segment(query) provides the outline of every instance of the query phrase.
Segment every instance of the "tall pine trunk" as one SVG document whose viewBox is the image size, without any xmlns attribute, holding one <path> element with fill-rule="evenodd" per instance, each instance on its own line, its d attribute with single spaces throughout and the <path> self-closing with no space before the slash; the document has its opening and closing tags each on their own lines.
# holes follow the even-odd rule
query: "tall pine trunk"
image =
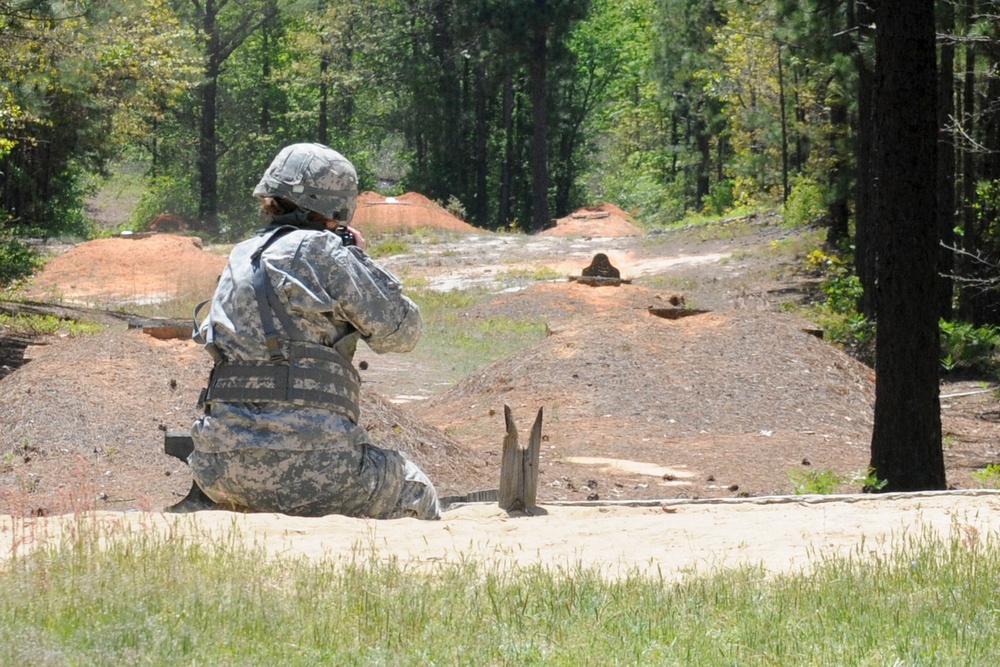
<svg viewBox="0 0 1000 667">
<path fill-rule="evenodd" d="M 220 37 L 216 21 L 217 12 L 214 0 L 206 0 L 202 28 L 207 39 L 206 48 L 205 79 L 200 88 L 200 121 L 198 163 L 200 196 L 199 203 L 199 220 L 211 237 L 217 235 L 219 230 L 218 211 L 218 165 L 217 142 L 217 112 L 218 80 L 221 64 L 220 54 L 221 50 Z"/>
<path fill-rule="evenodd" d="M 550 224 L 548 197 L 549 180 L 548 175 L 548 134 L 547 31 L 540 29 L 531 37 L 529 73 L 531 89 L 533 134 L 532 139 L 532 213 L 531 232 L 538 232 L 547 228 Z"/>
<path fill-rule="evenodd" d="M 876 279 L 875 266 L 875 241 L 876 221 L 874 183 L 874 159 L 875 148 L 873 131 L 875 84 L 874 75 L 864 52 L 863 41 L 867 36 L 864 31 L 875 20 L 868 3 L 855 4 L 856 12 L 855 24 L 858 28 L 859 41 L 856 47 L 855 62 L 858 75 L 857 91 L 858 107 L 858 123 L 855 148 L 856 174 L 855 189 L 855 270 L 863 289 L 858 309 L 866 317 L 874 320 Z"/>
<path fill-rule="evenodd" d="M 938 306 L 939 317 L 950 320 L 953 315 L 953 282 L 950 276 L 953 272 L 953 252 L 950 248 L 955 244 L 954 228 L 956 199 L 955 186 L 956 175 L 955 144 L 951 127 L 955 113 L 955 79 L 954 75 L 955 49 L 953 38 L 955 31 L 955 20 L 954 7 L 951 0 L 945 0 L 938 3 L 940 29 L 944 36 L 939 48 L 940 60 L 938 75 L 938 153 L 937 190 L 939 233 L 942 243 L 939 251 Z"/>
<path fill-rule="evenodd" d="M 876 152 L 875 171 L 877 226 L 876 301 L 877 329 L 875 413 L 870 462 L 876 476 L 887 481 L 885 491 L 910 491 L 944 489 L 946 485 L 941 438 L 939 391 L 939 333 L 937 300 L 938 226 L 935 189 L 937 138 L 934 0 L 881 0 L 876 9 Z"/>
</svg>

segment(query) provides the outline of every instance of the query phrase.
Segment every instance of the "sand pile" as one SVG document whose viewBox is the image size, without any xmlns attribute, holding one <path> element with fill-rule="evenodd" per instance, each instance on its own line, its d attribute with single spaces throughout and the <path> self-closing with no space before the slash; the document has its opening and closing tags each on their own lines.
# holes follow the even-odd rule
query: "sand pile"
<svg viewBox="0 0 1000 667">
<path fill-rule="evenodd" d="M 51 259 L 35 278 L 28 297 L 46 300 L 55 297 L 69 302 L 110 307 L 126 304 L 153 303 L 190 296 L 192 300 L 210 297 L 226 262 L 226 256 L 205 251 L 199 238 L 166 234 L 155 234 L 150 236 L 140 235 L 100 239 L 80 244 L 68 251 Z"/>
<path fill-rule="evenodd" d="M 540 233 L 541 236 L 573 236 L 606 237 L 639 236 L 645 232 L 631 222 L 631 218 L 626 212 L 613 204 L 605 203 L 597 206 L 581 208 L 567 216 L 556 221 L 556 226 Z"/>
<path fill-rule="evenodd" d="M 474 232 L 478 229 L 463 221 L 432 200 L 420 194 L 411 192 L 397 197 L 385 197 L 373 192 L 364 192 L 359 195 L 357 208 L 352 224 L 365 233 L 406 230 L 421 228 L 437 228 L 462 232 Z"/>
</svg>

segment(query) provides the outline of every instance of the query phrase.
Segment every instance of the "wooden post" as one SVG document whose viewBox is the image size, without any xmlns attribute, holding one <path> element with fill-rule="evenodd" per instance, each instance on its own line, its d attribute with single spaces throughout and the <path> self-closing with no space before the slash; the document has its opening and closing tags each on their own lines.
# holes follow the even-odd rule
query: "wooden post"
<svg viewBox="0 0 1000 667">
<path fill-rule="evenodd" d="M 514 423 L 510 406 L 504 405 L 504 413 L 506 428 L 501 461 L 501 476 L 499 492 L 499 507 L 506 511 L 522 511 L 531 515 L 536 507 L 537 486 L 539 471 L 539 462 L 543 409 L 539 408 L 530 436 L 528 446 L 525 450 L 519 447 L 517 430 Z"/>
</svg>

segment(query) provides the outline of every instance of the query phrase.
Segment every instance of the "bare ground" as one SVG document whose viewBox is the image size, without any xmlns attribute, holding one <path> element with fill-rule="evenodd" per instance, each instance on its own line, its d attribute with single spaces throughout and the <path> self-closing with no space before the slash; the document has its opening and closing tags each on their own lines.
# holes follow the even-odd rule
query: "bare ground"
<svg viewBox="0 0 1000 667">
<path fill-rule="evenodd" d="M 393 271 L 437 287 L 495 283 L 500 273 L 543 266 L 563 277 L 500 294 L 462 314 L 483 321 L 502 316 L 545 322 L 546 338 L 459 381 L 442 387 L 432 359 L 415 354 L 377 356 L 363 348 L 365 395 L 362 419 L 377 443 L 405 450 L 427 470 L 444 495 L 497 486 L 505 404 L 511 407 L 520 430 L 526 433 L 539 407 L 544 416 L 540 501 L 599 502 L 660 499 L 760 499 L 793 494 L 794 478 L 828 470 L 846 480 L 867 467 L 875 379 L 873 371 L 815 335 L 814 326 L 782 305 L 809 299 L 814 279 L 800 271 L 806 245 L 772 219 L 746 220 L 717 228 L 634 236 L 596 220 L 588 237 L 575 231 L 532 237 L 475 232 L 426 242 L 386 262 Z M 0 514 L 49 516 L 80 509 L 157 511 L 180 498 L 191 484 L 185 465 L 161 453 L 164 430 L 186 428 L 198 415 L 195 403 L 210 366 L 208 356 L 190 340 L 158 340 L 125 325 L 128 316 L 67 306 L 70 301 L 117 303 L 171 290 L 170 284 L 213 283 L 221 259 L 189 241 L 162 235 L 142 240 L 113 239 L 79 246 L 59 257 L 79 264 L 57 279 L 55 259 L 36 281 L 32 295 L 40 304 L 0 303 L 5 310 L 67 308 L 67 316 L 102 320 L 108 326 L 102 334 L 29 340 L 10 335 L 3 337 L 5 368 L 0 388 Z M 947 475 L 953 489 L 978 487 L 972 473 L 999 459 L 1000 412 L 993 393 L 982 392 L 980 380 L 942 383 Z M 594 287 L 571 281 L 598 251 L 608 254 L 630 284 Z M 143 262 L 116 275 L 93 268 L 102 263 L 120 268 L 147 242 Z M 677 319 L 657 316 L 650 309 L 670 312 L 669 297 L 683 295 L 686 307 Z M 20 365 L 18 357 L 27 345 L 30 362 Z M 839 491 L 857 491 L 861 483 L 850 482 Z M 188 267 L 181 280 L 175 272 L 179 264 Z"/>
</svg>

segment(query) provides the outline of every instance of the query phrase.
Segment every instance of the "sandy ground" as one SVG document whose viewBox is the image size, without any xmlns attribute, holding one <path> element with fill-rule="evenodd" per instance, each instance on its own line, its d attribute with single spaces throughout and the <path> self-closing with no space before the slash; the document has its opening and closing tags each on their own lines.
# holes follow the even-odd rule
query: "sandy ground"
<svg viewBox="0 0 1000 667">
<path fill-rule="evenodd" d="M 204 541 L 234 531 L 250 544 L 265 548 L 271 555 L 345 561 L 362 556 L 396 560 L 407 568 L 426 569 L 472 559 L 499 567 L 541 565 L 552 569 L 595 568 L 611 578 L 636 573 L 672 580 L 747 565 L 761 565 L 769 574 L 805 571 L 812 565 L 832 557 L 869 558 L 904 546 L 908 540 L 934 535 L 944 538 L 954 536 L 970 547 L 997 528 L 1000 491 L 967 491 L 912 494 L 776 497 L 663 502 L 642 506 L 601 506 L 545 505 L 537 516 L 507 515 L 492 504 L 471 504 L 448 510 L 440 521 L 424 522 L 415 520 L 377 521 L 333 516 L 311 519 L 268 514 L 247 515 L 216 511 L 187 515 L 99 512 L 84 517 L 68 515 L 38 519 L 0 518 L 0 557 L 56 542 L 65 529 L 93 519 L 110 535 L 155 530 L 174 535 L 187 534 Z"/>
<path fill-rule="evenodd" d="M 612 577 L 636 571 L 672 579 L 722 568 L 759 564 L 772 573 L 798 570 L 831 556 L 870 557 L 932 532 L 943 537 L 956 535 L 969 545 L 996 531 L 1000 491 L 970 490 L 923 494 L 735 497 L 565 504 L 543 502 L 540 516 L 508 516 L 494 504 L 454 506 L 437 522 L 360 520 L 336 516 L 308 519 L 269 514 L 246 515 L 217 511 L 181 516 L 139 511 L 92 511 L 92 498 L 85 498 L 86 513 L 43 516 L 0 516 L 0 561 L 39 546 L 58 542 L 64 530 L 95 521 L 112 536 L 120 531 L 161 531 L 172 536 L 182 532 L 207 543 L 236 529 L 245 540 L 274 554 L 343 560 L 370 553 L 420 569 L 472 558 L 503 566 L 509 564 L 599 568 Z M 715 285 L 727 285 L 745 271 L 737 244 L 712 247 L 691 243 L 667 251 L 654 245 L 641 256 L 626 253 L 630 229 L 612 230 L 619 216 L 601 208 L 568 219 L 544 236 L 516 243 L 504 237 L 478 239 L 482 234 L 468 234 L 464 240 L 479 260 L 466 267 L 452 244 L 435 256 L 427 250 L 393 258 L 391 268 L 410 276 L 426 276 L 430 288 L 445 288 L 456 280 L 465 285 L 480 275 L 492 279 L 513 266 L 492 260 L 493 255 L 518 257 L 529 268 L 551 254 L 555 239 L 567 239 L 559 248 L 562 262 L 574 262 L 573 274 L 593 256 L 593 246 L 573 238 L 583 223 L 588 234 L 609 233 L 601 247 L 633 278 L 704 264 Z M 110 303 L 112 296 L 143 297 L 164 292 L 181 293 L 194 289 L 174 278 L 151 282 L 147 258 L 129 244 L 131 261 L 111 263 L 116 274 L 114 294 L 85 292 L 87 275 L 78 267 L 38 289 L 67 297 Z M 53 403 L 65 404 L 89 394 L 69 383 L 30 379 L 46 360 L 42 354 L 20 374 L 7 378 L 6 390 L 59 396 Z M 709 432 L 703 439 L 719 447 L 719 460 L 731 469 L 747 470 L 758 458 L 766 464 L 758 438 L 728 439 Z M 225 258 L 202 252 L 194 242 L 159 239 L 207 263 L 202 271 L 188 270 L 186 280 L 201 274 L 211 284 Z M 10 474 L 53 456 L 51 440 L 31 438 L 41 445 L 17 449 Z M 569 305 L 572 289 L 562 284 L 539 286 L 531 293 L 554 312 Z M 663 381 L 677 386 L 694 354 L 692 350 L 663 355 Z M 120 361 L 111 353 L 91 356 L 101 363 L 97 386 L 119 387 L 123 371 Z M 976 470 L 993 458 L 991 431 L 976 435 L 977 454 L 958 461 L 962 470 Z M 416 199 L 411 204 L 372 204 L 401 212 L 417 210 L 420 224 L 440 212 Z M 81 442 L 95 415 L 81 410 L 70 425 Z M 491 314 L 517 311 L 524 300 L 522 292 L 494 305 Z M 400 372 L 386 361 L 374 362 L 366 380 L 380 390 L 378 370 Z M 162 372 L 180 387 L 197 389 L 199 383 L 170 368 Z M 751 291 L 726 292 L 726 301 L 742 301 L 765 289 L 755 282 Z M 600 410 L 586 431 L 617 428 Z M 721 307 L 721 303 L 691 287 L 700 307 Z M 134 355 L 133 362 L 151 369 L 163 359 Z M 104 465 L 111 453 L 91 447 L 87 454 Z M 657 350 L 689 339 L 678 334 L 656 343 Z M 538 382 L 549 405 L 553 401 L 552 385 Z M 574 329 L 556 327 L 548 345 Z M 721 353 L 692 372 L 703 372 L 720 361 Z M 701 456 L 701 450 L 686 442 L 682 453 Z M 127 477 L 127 468 L 109 463 L 107 469 Z M 546 426 L 554 433 L 558 420 L 553 410 Z M 739 337 L 753 332 L 744 316 Z M 842 455 L 847 448 L 838 443 L 828 449 Z M 746 353 L 746 343 L 723 348 Z M 961 437 L 949 455 L 965 450 Z M 143 430 L 159 438 L 155 422 Z M 704 400 L 696 406 L 703 417 L 709 406 Z M 106 289 L 110 280 L 102 273 L 97 283 Z M 204 375 L 195 362 L 185 372 Z M 983 429 L 993 423 L 979 419 L 974 428 Z M 666 389 L 642 394 L 671 396 Z M 9 431 L 27 424 L 10 421 Z M 83 376 L 94 387 L 94 372 Z M 53 261 L 48 270 L 55 272 L 61 263 Z M 819 401 L 828 412 L 833 401 Z M 494 375 L 507 377 L 500 365 Z M 675 391 L 673 409 L 681 403 Z M 518 408 L 522 420 L 530 413 Z M 149 394 L 146 387 L 131 393 Z M 96 272 L 97 261 L 86 263 Z M 525 388 L 513 393 L 524 398 Z"/>
</svg>

